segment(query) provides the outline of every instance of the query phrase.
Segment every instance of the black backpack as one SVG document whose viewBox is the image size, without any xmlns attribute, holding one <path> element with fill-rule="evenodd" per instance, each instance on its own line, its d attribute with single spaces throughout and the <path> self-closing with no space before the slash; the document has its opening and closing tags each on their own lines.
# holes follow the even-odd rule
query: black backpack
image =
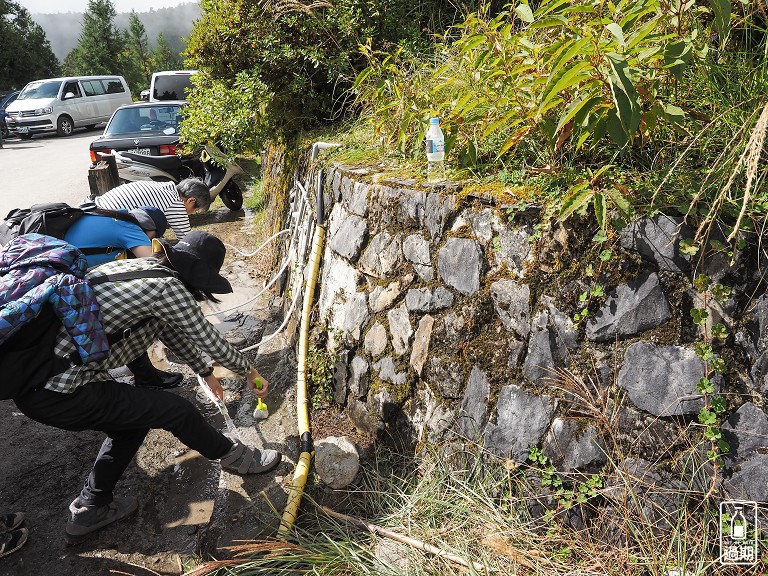
<svg viewBox="0 0 768 576">
<path fill-rule="evenodd" d="M 47 303 L 35 319 L 27 323 L 0 345 L 0 374 L 3 374 L 3 381 L 0 387 L 0 400 L 15 399 L 27 393 L 43 388 L 48 379 L 63 372 L 73 366 L 83 364 L 78 353 L 74 351 L 68 358 L 59 357 L 54 354 L 57 334 L 61 324 L 51 305 Z M 140 270 L 104 275 L 88 281 L 92 285 L 144 278 L 172 277 L 171 271 L 161 269 Z M 134 331 L 145 325 L 153 318 L 149 317 L 141 320 L 130 326 L 107 334 L 107 339 L 111 348 Z"/>
<path fill-rule="evenodd" d="M 17 236 L 29 233 L 35 233 L 42 234 L 63 240 L 70 227 L 82 216 L 86 214 L 108 217 L 133 223 L 139 226 L 138 221 L 129 213 L 98 208 L 95 204 L 89 203 L 74 208 L 65 203 L 44 203 L 34 205 L 30 208 L 11 210 L 0 227 L 0 245 L 6 245 Z M 105 254 L 115 251 L 115 247 L 93 247 L 80 249 L 84 255 Z"/>
</svg>

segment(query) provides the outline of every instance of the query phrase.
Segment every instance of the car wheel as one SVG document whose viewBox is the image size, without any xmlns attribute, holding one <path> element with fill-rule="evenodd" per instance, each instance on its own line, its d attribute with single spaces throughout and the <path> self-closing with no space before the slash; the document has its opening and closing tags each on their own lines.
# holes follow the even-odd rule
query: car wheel
<svg viewBox="0 0 768 576">
<path fill-rule="evenodd" d="M 230 181 L 220 193 L 221 198 L 226 207 L 233 211 L 237 211 L 241 209 L 243 204 L 243 195 L 238 185 L 234 181 Z"/>
<path fill-rule="evenodd" d="M 72 119 L 67 116 L 60 116 L 57 122 L 57 131 L 58 135 L 63 137 L 71 135 L 73 131 L 74 127 Z"/>
</svg>

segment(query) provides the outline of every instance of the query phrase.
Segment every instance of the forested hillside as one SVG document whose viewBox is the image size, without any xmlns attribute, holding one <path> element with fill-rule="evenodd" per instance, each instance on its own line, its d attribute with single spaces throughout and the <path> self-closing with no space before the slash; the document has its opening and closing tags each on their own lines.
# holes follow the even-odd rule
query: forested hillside
<svg viewBox="0 0 768 576">
<path fill-rule="evenodd" d="M 192 30 L 194 20 L 200 17 L 201 10 L 197 2 L 188 2 L 175 7 L 153 9 L 148 12 L 137 12 L 138 17 L 144 25 L 151 47 L 155 46 L 158 35 L 162 33 L 171 49 L 175 53 L 180 53 L 184 47 L 182 37 L 187 38 Z M 77 44 L 80 31 L 82 27 L 83 13 L 70 12 L 53 14 L 33 14 L 32 18 L 43 28 L 57 58 L 62 61 Z M 114 22 L 116 27 L 124 30 L 129 28 L 129 13 L 118 13 Z"/>
</svg>

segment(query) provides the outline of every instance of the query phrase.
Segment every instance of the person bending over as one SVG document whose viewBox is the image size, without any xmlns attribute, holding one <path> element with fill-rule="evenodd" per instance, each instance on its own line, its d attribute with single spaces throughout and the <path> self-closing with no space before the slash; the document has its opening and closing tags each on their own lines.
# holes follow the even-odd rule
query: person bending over
<svg viewBox="0 0 768 576">
<path fill-rule="evenodd" d="M 176 184 L 169 182 L 139 181 L 127 183 L 112 189 L 102 195 L 93 197 L 92 201 L 99 207 L 114 210 L 129 210 L 144 206 L 153 206 L 162 210 L 166 217 L 168 224 L 180 240 L 192 230 L 188 216 L 196 210 L 208 211 L 211 203 L 210 192 L 202 180 L 195 178 L 188 178 Z"/>
<path fill-rule="evenodd" d="M 161 239 L 162 253 L 155 257 L 110 262 L 87 271 L 88 278 L 137 270 L 167 272 L 171 276 L 107 282 L 93 286 L 107 334 L 133 326 L 132 331 L 110 349 L 109 357 L 102 362 L 72 367 L 48 379 L 44 387 L 13 399 L 21 412 L 40 423 L 70 431 L 95 430 L 106 433 L 106 437 L 79 495 L 69 506 L 69 517 L 65 530 L 69 539 L 75 541 L 132 513 L 139 505 L 134 497 L 114 497 L 114 488 L 151 429 L 166 429 L 187 446 L 207 458 L 220 461 L 223 469 L 240 474 L 256 474 L 270 471 L 281 462 L 279 451 L 252 448 L 231 440 L 211 425 L 191 402 L 169 391 L 131 386 L 112 379 L 107 369 L 119 367 L 142 355 L 156 339 L 161 340 L 174 354 L 202 377 L 216 396 L 223 399 L 223 390 L 202 353 L 234 372 L 246 376 L 247 384 L 259 398 L 266 397 L 270 385 L 251 364 L 248 358 L 230 345 L 224 337 L 205 317 L 197 302 L 206 299 L 216 301 L 214 294 L 232 293 L 231 284 L 219 274 L 227 250 L 219 239 L 207 232 L 193 231 L 174 246 Z M 55 344 L 55 354 L 64 359 L 76 350 L 72 339 L 62 329 Z"/>
</svg>

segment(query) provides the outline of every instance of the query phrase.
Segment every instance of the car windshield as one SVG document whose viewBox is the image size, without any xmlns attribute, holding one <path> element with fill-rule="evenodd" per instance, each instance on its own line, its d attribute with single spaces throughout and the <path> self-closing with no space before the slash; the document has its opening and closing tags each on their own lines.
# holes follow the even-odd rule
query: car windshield
<svg viewBox="0 0 768 576">
<path fill-rule="evenodd" d="M 178 134 L 179 124 L 182 118 L 180 106 L 157 105 L 159 106 L 135 107 L 127 107 L 118 109 L 115 113 L 105 129 L 104 136 L 112 137 L 129 134 L 133 136 L 137 135 L 146 136 L 171 135 Z"/>
<path fill-rule="evenodd" d="M 41 81 L 29 83 L 21 92 L 18 97 L 18 100 L 45 98 L 57 98 L 62 81 Z"/>
</svg>

